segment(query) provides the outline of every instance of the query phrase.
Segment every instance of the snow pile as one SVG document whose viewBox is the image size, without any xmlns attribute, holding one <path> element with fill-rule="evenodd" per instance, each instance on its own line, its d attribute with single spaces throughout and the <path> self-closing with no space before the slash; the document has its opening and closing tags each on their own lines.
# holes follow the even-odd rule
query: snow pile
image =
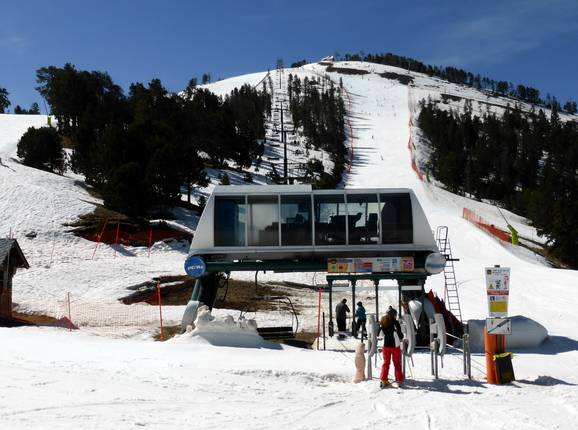
<svg viewBox="0 0 578 430">
<path fill-rule="evenodd" d="M 201 306 L 198 310 L 194 325 L 194 330 L 191 326 L 187 327 L 187 331 L 183 334 L 175 337 L 172 341 L 179 343 L 185 342 L 202 343 L 207 343 L 215 346 L 226 347 L 249 348 L 270 348 L 277 349 L 281 348 L 280 346 L 264 340 L 257 332 L 257 325 L 255 321 L 251 319 L 240 319 L 237 321 L 230 315 L 219 318 L 213 316 L 207 306 Z"/>
<path fill-rule="evenodd" d="M 519 315 L 511 317 L 512 325 L 512 334 L 505 336 L 505 345 L 506 351 L 516 350 L 521 351 L 539 347 L 548 337 L 548 331 L 543 325 L 529 318 Z M 472 352 L 480 353 L 484 352 L 484 331 L 486 320 L 468 320 L 468 326 L 470 338 L 470 343 Z"/>
</svg>

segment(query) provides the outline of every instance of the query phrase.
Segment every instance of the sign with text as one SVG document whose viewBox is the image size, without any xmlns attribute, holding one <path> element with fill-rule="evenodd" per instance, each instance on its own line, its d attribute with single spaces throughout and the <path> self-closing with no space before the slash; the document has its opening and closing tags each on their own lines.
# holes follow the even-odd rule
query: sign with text
<svg viewBox="0 0 578 430">
<path fill-rule="evenodd" d="M 328 259 L 328 267 L 327 271 L 330 273 L 347 273 L 354 272 L 354 264 L 353 259 L 349 258 L 336 258 L 332 259 Z"/>
<path fill-rule="evenodd" d="M 491 268 L 485 268 L 486 292 L 487 292 L 489 316 L 492 317 L 506 317 L 508 313 L 509 285 L 510 281 L 510 268 L 498 267 Z"/>
<path fill-rule="evenodd" d="M 205 274 L 206 270 L 206 265 L 204 261 L 201 257 L 192 255 L 188 257 L 185 262 L 184 268 L 186 273 L 191 277 L 196 279 L 201 277 Z"/>
<path fill-rule="evenodd" d="M 376 273 L 399 272 L 413 272 L 415 267 L 413 257 L 378 257 L 376 258 L 332 258 L 328 259 L 328 264 L 327 271 L 330 273 Z"/>
</svg>

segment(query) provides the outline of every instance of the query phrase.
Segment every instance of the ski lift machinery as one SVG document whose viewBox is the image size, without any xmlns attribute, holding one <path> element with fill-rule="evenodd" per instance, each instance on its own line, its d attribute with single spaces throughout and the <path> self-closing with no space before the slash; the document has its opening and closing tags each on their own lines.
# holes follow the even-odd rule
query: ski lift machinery
<svg viewBox="0 0 578 430">
<path fill-rule="evenodd" d="M 394 280 L 398 282 L 400 316 L 403 303 L 423 295 L 426 279 L 443 271 L 446 260 L 439 250 L 422 207 L 411 189 L 355 189 L 313 190 L 310 185 L 276 185 L 250 186 L 217 186 L 209 198 L 198 224 L 185 265 L 185 272 L 196 280 L 194 290 L 182 320 L 183 329 L 194 321 L 199 302 L 213 308 L 219 286 L 220 274 L 236 271 L 313 272 L 326 272 L 330 301 L 333 282 L 343 280 L 351 285 L 354 302 L 356 281 L 371 280 L 378 292 L 380 280 Z M 329 310 L 329 328 L 332 335 L 333 317 L 331 304 Z M 376 302 L 376 316 L 379 316 L 379 304 Z"/>
</svg>

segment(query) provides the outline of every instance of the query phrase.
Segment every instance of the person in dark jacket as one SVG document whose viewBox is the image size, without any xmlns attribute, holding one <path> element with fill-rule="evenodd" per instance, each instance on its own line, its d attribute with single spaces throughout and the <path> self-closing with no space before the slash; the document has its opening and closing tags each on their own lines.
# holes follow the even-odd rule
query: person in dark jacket
<svg viewBox="0 0 578 430">
<path fill-rule="evenodd" d="M 335 311 L 336 315 L 336 319 L 338 328 L 338 332 L 346 332 L 346 314 L 350 312 L 350 310 L 346 303 L 347 303 L 347 299 L 344 298 L 341 302 L 337 304 Z"/>
<path fill-rule="evenodd" d="M 399 384 L 403 383 L 404 377 L 401 365 L 401 350 L 399 345 L 403 337 L 400 325 L 396 318 L 397 316 L 397 311 L 390 306 L 386 314 L 380 319 L 380 330 L 384 335 L 383 360 L 384 360 L 380 377 L 380 386 L 383 388 L 389 385 L 388 376 L 390 364 L 392 357 L 395 371 L 395 381 Z M 397 335 L 397 342 L 395 336 L 395 335 Z"/>
<path fill-rule="evenodd" d="M 359 301 L 355 312 L 356 322 L 356 332 L 359 333 L 361 328 L 361 335 L 363 339 L 367 337 L 366 326 L 366 322 L 367 318 L 366 315 L 366 311 L 361 301 Z"/>
</svg>

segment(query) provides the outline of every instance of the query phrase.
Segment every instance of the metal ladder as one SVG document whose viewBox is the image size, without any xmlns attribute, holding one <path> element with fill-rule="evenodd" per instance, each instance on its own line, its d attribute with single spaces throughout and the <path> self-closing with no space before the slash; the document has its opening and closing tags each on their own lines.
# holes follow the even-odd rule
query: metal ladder
<svg viewBox="0 0 578 430">
<path fill-rule="evenodd" d="M 444 268 L 445 287 L 444 294 L 444 300 L 449 311 L 461 322 L 462 320 L 461 309 L 456 278 L 455 274 L 454 261 L 451 248 L 450 241 L 448 237 L 448 226 L 438 226 L 436 232 L 436 242 L 439 250 L 446 258 L 446 264 Z"/>
</svg>

